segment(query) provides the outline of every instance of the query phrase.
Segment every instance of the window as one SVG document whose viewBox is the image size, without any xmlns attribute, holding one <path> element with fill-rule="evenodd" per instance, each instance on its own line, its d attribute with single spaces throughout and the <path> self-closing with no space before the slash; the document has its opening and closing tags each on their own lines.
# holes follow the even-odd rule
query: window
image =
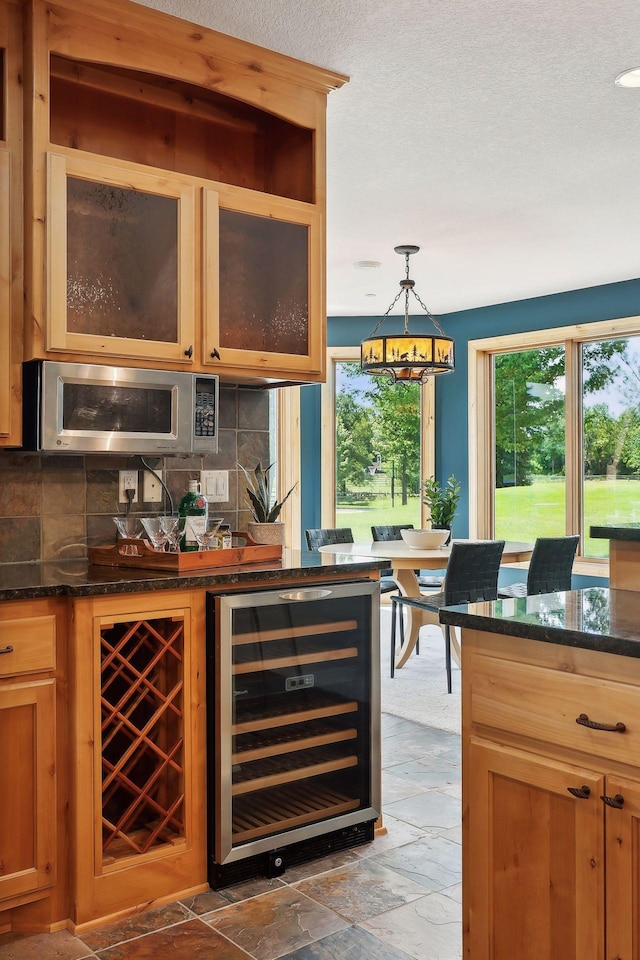
<svg viewBox="0 0 640 960">
<path fill-rule="evenodd" d="M 360 372 L 359 348 L 334 348 L 329 351 L 328 380 L 323 388 L 322 525 L 329 527 L 351 527 L 355 540 L 370 540 L 372 524 L 412 524 L 415 528 L 423 525 L 421 486 L 423 478 L 433 473 L 433 441 L 431 428 L 433 405 L 433 382 L 421 388 L 418 384 L 393 384 L 386 378 L 375 378 Z"/>
<path fill-rule="evenodd" d="M 640 521 L 640 317 L 635 317 L 470 342 L 470 428 L 469 441 L 470 477 L 478 476 L 477 488 L 470 484 L 470 536 L 534 541 L 537 536 L 581 533 L 581 555 L 594 561 L 608 557 L 608 541 L 589 537 L 590 526 Z"/>
</svg>

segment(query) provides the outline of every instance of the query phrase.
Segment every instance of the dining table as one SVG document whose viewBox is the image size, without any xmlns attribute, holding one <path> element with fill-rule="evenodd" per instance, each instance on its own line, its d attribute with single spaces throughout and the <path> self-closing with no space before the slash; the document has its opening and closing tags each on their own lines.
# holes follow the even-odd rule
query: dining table
<svg viewBox="0 0 640 960">
<path fill-rule="evenodd" d="M 410 547 L 404 540 L 343 543 L 319 546 L 318 551 L 324 553 L 383 559 L 387 559 L 392 570 L 392 575 L 402 595 L 412 597 L 421 595 L 418 574 L 420 570 L 446 570 L 452 543 L 463 543 L 472 541 L 457 538 L 448 544 L 435 549 L 419 549 Z M 421 627 L 427 623 L 439 623 L 437 614 L 408 605 L 406 628 L 404 632 L 404 641 L 399 648 L 396 658 L 395 669 L 400 669 L 406 662 L 416 645 Z M 533 551 L 534 543 L 514 541 L 505 541 L 501 564 L 529 561 Z M 451 643 L 455 657 L 459 662 L 459 651 L 456 643 Z"/>
</svg>

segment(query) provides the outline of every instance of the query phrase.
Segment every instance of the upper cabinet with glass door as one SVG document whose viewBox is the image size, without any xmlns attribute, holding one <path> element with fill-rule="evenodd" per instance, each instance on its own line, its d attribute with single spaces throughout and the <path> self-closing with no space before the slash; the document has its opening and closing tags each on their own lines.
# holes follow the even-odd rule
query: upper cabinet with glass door
<svg viewBox="0 0 640 960">
<path fill-rule="evenodd" d="M 168 16 L 128 0 L 32 1 L 26 38 L 31 48 L 28 184 L 27 358 L 84 354 L 83 358 L 217 371 L 223 379 L 268 382 L 324 379 L 325 316 L 324 302 L 325 118 L 327 94 L 346 78 Z"/>
</svg>

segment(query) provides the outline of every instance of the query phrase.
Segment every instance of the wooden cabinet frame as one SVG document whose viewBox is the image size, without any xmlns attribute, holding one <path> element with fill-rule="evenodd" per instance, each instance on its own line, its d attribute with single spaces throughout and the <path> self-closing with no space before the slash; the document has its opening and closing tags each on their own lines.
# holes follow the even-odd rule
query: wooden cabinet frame
<svg viewBox="0 0 640 960">
<path fill-rule="evenodd" d="M 257 47 L 124 0 L 98 0 L 89 10 L 84 0 L 33 0 L 26 7 L 25 127 L 26 158 L 26 290 L 25 359 L 56 357 L 72 361 L 77 354 L 102 363 L 110 354 L 129 364 L 158 365 L 206 371 L 212 367 L 224 380 L 261 384 L 321 381 L 324 377 L 325 312 L 326 96 L 348 78 Z M 209 188 L 238 209 L 264 216 L 281 216 L 310 226 L 309 351 L 305 357 L 248 350 L 224 351 L 224 361 L 214 357 L 218 319 L 215 284 L 210 283 L 218 256 L 213 235 L 201 243 L 202 207 L 196 204 L 194 247 L 181 242 L 181 258 L 190 271 L 189 286 L 182 273 L 181 328 L 176 346 L 136 340 L 68 335 L 64 323 L 64 250 L 53 240 L 64 223 L 59 197 L 53 200 L 51 186 L 61 181 L 55 169 L 47 187 L 47 155 L 65 156 L 69 165 L 94 157 L 94 175 L 104 163 L 104 173 L 125 186 L 130 177 L 153 176 L 168 196 L 172 185 L 188 211 L 182 190 Z M 117 118 L 131 106 L 139 122 L 120 125 Z M 90 110 L 92 96 L 107 106 L 101 115 Z M 203 256 L 207 279 L 203 303 Z M 193 356 L 183 355 L 192 345 Z"/>
<path fill-rule="evenodd" d="M 189 361 L 194 347 L 195 221 L 194 187 L 177 179 L 107 164 L 99 159 L 49 154 L 48 165 L 47 261 L 49 350 L 90 354 L 96 356 L 108 355 L 164 361 L 172 360 L 184 363 Z M 67 177 L 75 177 L 175 199 L 178 204 L 178 296 L 177 339 L 175 343 L 159 341 L 90 335 L 68 332 L 67 325 Z"/>
<path fill-rule="evenodd" d="M 23 74 L 22 43 L 23 17 L 21 4 L 14 2 L 6 2 L 0 5 L 0 46 L 4 51 L 4 75 L 0 80 L 0 95 L 3 99 L 3 108 L 0 113 L 4 121 L 4 131 L 0 129 L 0 270 L 0 446 L 15 446 L 21 443 L 21 370 L 23 343 L 23 295 L 24 273 L 23 242 L 23 121 L 22 80 Z"/>
<path fill-rule="evenodd" d="M 74 628 L 74 653 L 71 666 L 75 697 L 72 720 L 74 760 L 74 780 L 73 827 L 75 856 L 72 881 L 73 903 L 71 918 L 77 930 L 99 917 L 106 918 L 151 902 L 171 899 L 206 888 L 205 753 L 205 694 L 204 643 L 195 639 L 204 637 L 204 591 L 168 591 L 162 593 L 78 600 L 75 605 Z M 184 795 L 184 834 L 173 843 L 166 843 L 144 852 L 103 862 L 102 804 L 101 643 L 101 632 L 117 624 L 133 624 L 154 619 L 173 619 L 184 626 L 182 680 Z"/>
</svg>

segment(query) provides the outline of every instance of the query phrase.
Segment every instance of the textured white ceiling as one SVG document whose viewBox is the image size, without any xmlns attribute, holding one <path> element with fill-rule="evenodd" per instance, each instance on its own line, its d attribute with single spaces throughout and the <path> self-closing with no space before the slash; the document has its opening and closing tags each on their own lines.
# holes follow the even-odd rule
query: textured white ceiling
<svg viewBox="0 0 640 960">
<path fill-rule="evenodd" d="M 615 75 L 640 63 L 640 2 L 634 0 L 394 0 L 144 0 L 146 5 L 350 76 L 350 82 L 328 96 L 327 302 L 329 315 L 382 315 L 397 292 L 404 265 L 392 247 L 408 242 L 422 247 L 410 263 L 418 294 L 436 314 L 640 277 L 638 226 L 640 219 L 640 91 L 615 87 Z M 383 262 L 378 271 L 355 270 L 352 263 L 363 259 Z"/>
</svg>

